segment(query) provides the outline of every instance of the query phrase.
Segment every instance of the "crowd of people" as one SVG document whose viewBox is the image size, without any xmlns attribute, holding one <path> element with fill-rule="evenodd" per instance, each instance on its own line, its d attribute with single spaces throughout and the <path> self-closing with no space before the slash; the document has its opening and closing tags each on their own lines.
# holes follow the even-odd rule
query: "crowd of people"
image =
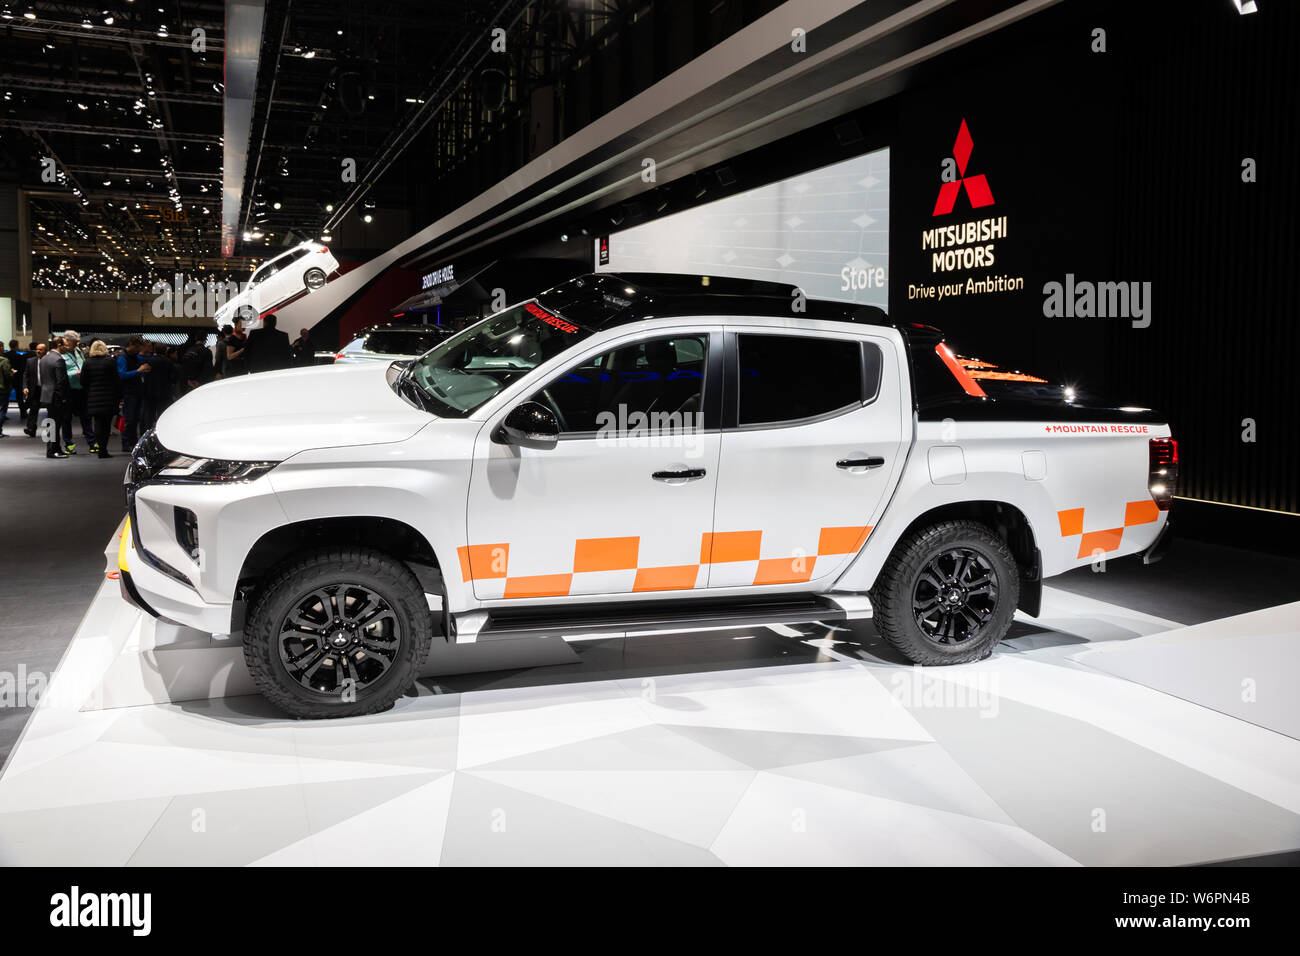
<svg viewBox="0 0 1300 956">
<path fill-rule="evenodd" d="M 26 436 L 45 440 L 47 458 L 63 459 L 79 453 L 72 426 L 77 423 L 88 451 L 102 459 L 113 457 L 109 449 L 115 425 L 119 434 L 121 451 L 130 453 L 142 431 L 152 428 L 163 411 L 179 397 L 217 379 L 312 364 L 314 353 L 306 328 L 293 343 L 276 328 L 275 315 L 266 316 L 262 327 L 245 334 L 242 319 L 223 328 L 214 347 L 207 347 L 204 333 L 192 332 L 183 346 L 168 347 L 135 333 L 115 356 L 105 342 L 97 338 L 83 345 L 80 333 L 68 330 L 46 342 L 32 342 L 25 353 L 14 339 L 0 356 L 0 439 L 4 434 L 12 392 L 16 400 Z"/>
</svg>

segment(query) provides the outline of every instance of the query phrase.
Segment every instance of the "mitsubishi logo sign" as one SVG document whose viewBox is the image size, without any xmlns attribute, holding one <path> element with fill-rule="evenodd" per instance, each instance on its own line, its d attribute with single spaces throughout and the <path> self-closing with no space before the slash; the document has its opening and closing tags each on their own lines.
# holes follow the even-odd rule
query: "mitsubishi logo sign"
<svg viewBox="0 0 1300 956">
<path fill-rule="evenodd" d="M 954 167 L 951 161 L 945 161 L 943 180 L 932 216 L 946 215 L 953 211 L 958 195 L 963 187 L 973 209 L 994 204 L 994 198 L 984 174 L 966 176 L 966 171 L 973 146 L 973 142 L 963 117 L 953 148 Z"/>
</svg>

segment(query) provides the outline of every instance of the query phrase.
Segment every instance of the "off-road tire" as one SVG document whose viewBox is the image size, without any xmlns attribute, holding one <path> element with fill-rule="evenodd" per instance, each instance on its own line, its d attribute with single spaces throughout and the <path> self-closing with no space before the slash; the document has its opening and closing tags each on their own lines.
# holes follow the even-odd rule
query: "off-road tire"
<svg viewBox="0 0 1300 956">
<path fill-rule="evenodd" d="M 899 542 L 887 560 L 869 594 L 876 628 L 886 641 L 911 661 L 925 665 L 943 665 L 969 662 L 987 657 L 1010 628 L 1019 597 L 1019 571 L 1014 557 L 1004 541 L 986 525 L 971 520 L 952 520 L 917 529 Z M 927 635 L 918 622 L 912 606 L 919 577 L 933 559 L 955 549 L 968 549 L 983 557 L 996 573 L 998 594 L 992 613 L 983 629 L 960 643 L 944 644 Z"/>
<path fill-rule="evenodd" d="M 321 548 L 295 555 L 272 571 L 249 612 L 244 633 L 244 651 L 248 670 L 261 693 L 282 711 L 296 718 L 329 718 L 354 716 L 386 710 L 412 686 L 429 651 L 436 626 L 420 583 L 410 569 L 400 561 L 372 548 L 350 546 Z M 396 656 L 388 670 L 371 685 L 355 689 L 355 700 L 345 701 L 342 693 L 327 695 L 307 689 L 292 676 L 280 656 L 277 642 L 286 616 L 313 590 L 345 583 L 359 585 L 379 595 L 391 608 L 398 622 L 399 635 Z"/>
</svg>

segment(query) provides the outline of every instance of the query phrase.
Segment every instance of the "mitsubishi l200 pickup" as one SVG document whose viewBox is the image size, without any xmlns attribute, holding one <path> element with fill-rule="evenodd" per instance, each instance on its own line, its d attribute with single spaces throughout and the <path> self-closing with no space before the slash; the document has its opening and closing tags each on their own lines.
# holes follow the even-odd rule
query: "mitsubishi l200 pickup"
<svg viewBox="0 0 1300 956">
<path fill-rule="evenodd" d="M 1006 633 L 1016 610 L 1038 614 L 1042 580 L 1104 557 L 1154 552 L 1167 527 L 1179 458 L 1168 424 L 1150 409 L 1091 407 L 1062 397 L 1021 399 L 988 394 L 932 328 L 893 322 L 879 308 L 806 300 L 788 286 L 717 277 L 601 274 L 579 277 L 477 322 L 413 360 L 246 375 L 205 385 L 171 406 L 135 448 L 125 476 L 128 518 L 118 555 L 122 593 L 150 615 L 212 633 L 241 635 L 250 672 L 264 695 L 293 717 L 348 716 L 385 709 L 411 687 L 435 639 L 451 642 L 872 617 L 880 634 L 911 661 L 930 666 L 986 658 Z"/>
</svg>

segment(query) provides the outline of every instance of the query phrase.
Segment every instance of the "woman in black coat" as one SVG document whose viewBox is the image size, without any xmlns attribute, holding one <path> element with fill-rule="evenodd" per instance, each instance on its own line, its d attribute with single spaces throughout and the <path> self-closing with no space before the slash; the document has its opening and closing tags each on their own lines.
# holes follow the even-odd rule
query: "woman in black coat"
<svg viewBox="0 0 1300 956">
<path fill-rule="evenodd" d="M 99 458 L 112 458 L 107 449 L 113 419 L 117 414 L 122 395 L 122 389 L 116 363 L 108 353 L 107 345 L 97 339 L 91 346 L 89 356 L 83 367 L 81 380 L 86 399 L 87 414 L 93 419 L 94 433 L 98 441 L 97 453 Z"/>
</svg>

